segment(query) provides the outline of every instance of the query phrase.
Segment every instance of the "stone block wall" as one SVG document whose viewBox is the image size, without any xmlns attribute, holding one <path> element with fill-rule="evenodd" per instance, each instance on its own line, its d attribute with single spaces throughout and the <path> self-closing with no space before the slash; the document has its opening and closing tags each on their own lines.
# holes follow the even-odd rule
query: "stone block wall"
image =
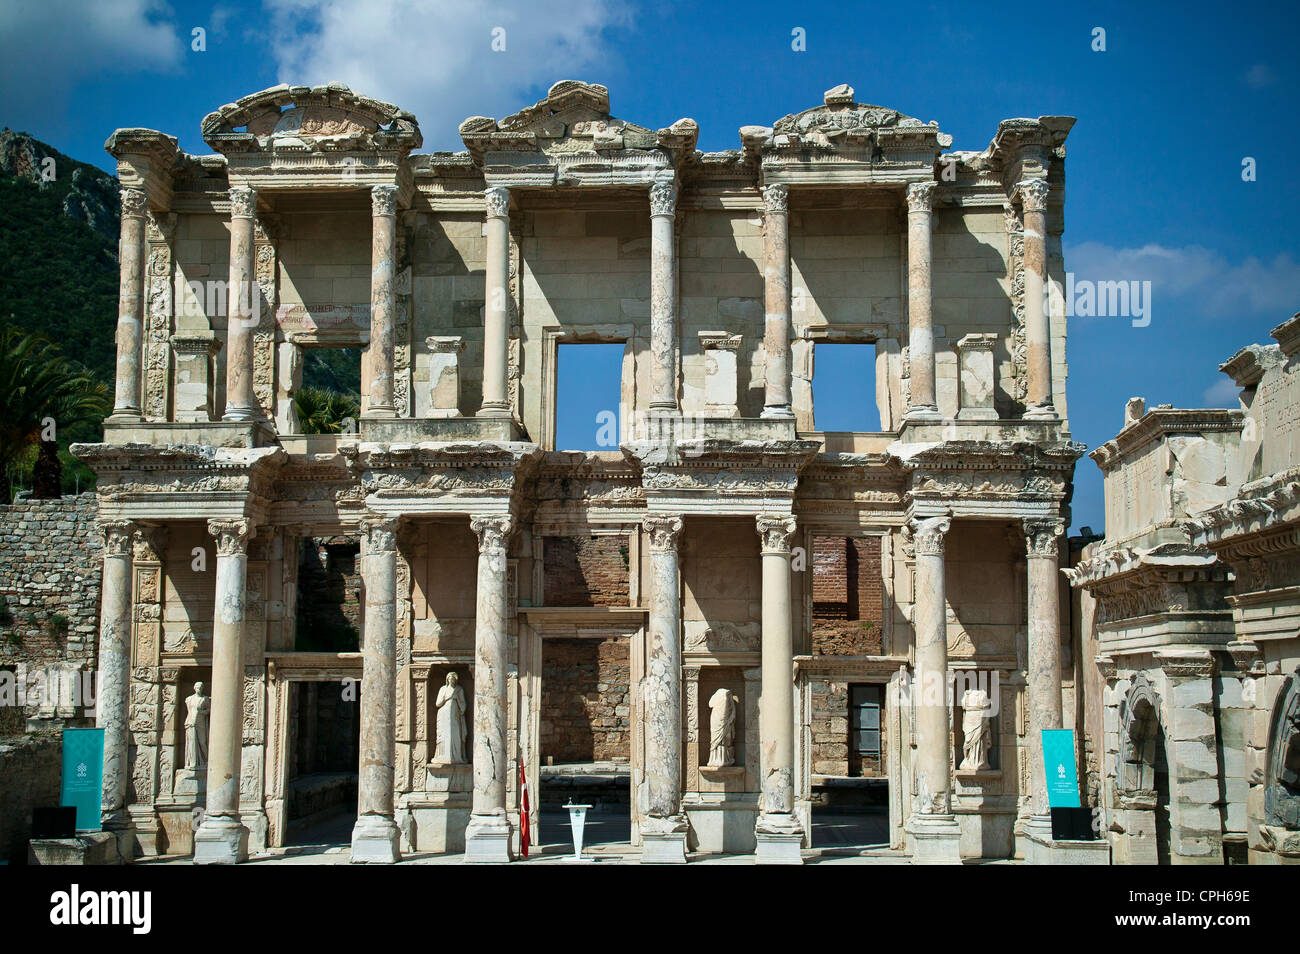
<svg viewBox="0 0 1300 954">
<path fill-rule="evenodd" d="M 544 601 L 546 606 L 627 606 L 629 601 L 629 554 L 627 536 L 595 536 L 544 537 Z"/>
<path fill-rule="evenodd" d="M 839 778 L 848 776 L 874 778 L 886 775 L 883 759 L 874 758 L 861 760 L 850 756 L 849 699 L 849 682 L 836 679 L 818 678 L 810 682 L 812 700 L 811 743 L 812 749 L 812 774 Z M 886 749 L 886 721 L 883 708 L 880 729 L 882 757 Z"/>
<path fill-rule="evenodd" d="M 820 536 L 814 538 L 812 558 L 813 615 L 812 624 L 812 650 L 816 655 L 878 655 L 881 651 L 881 626 L 883 613 L 880 541 L 877 537 L 861 538 Z"/>
<path fill-rule="evenodd" d="M 99 623 L 102 545 L 96 518 L 95 494 L 90 493 L 53 500 L 33 500 L 0 507 L 0 593 L 8 607 L 0 621 L 0 666 L 14 671 L 28 699 L 27 714 L 35 715 L 50 665 L 72 671 L 91 671 L 95 668 L 96 638 Z M 0 718 L 0 727 L 21 730 L 23 719 Z"/>
<path fill-rule="evenodd" d="M 630 645 L 628 637 L 612 637 L 605 639 L 547 639 L 543 646 L 540 751 L 543 764 L 551 757 L 556 764 L 624 759 L 630 756 Z"/>
</svg>

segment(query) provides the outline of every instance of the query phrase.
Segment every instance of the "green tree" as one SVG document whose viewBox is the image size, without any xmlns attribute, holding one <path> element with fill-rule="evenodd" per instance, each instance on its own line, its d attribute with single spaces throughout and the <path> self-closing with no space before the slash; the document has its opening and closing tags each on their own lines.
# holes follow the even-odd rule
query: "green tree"
<svg viewBox="0 0 1300 954">
<path fill-rule="evenodd" d="M 10 327 L 0 330 L 0 499 L 1 504 L 11 501 L 11 479 L 18 474 L 16 465 L 36 447 L 33 467 L 40 480 L 37 496 L 59 496 L 63 461 L 59 454 L 59 433 L 65 430 L 100 423 L 110 407 L 107 386 L 82 367 L 64 358 L 56 345 L 41 337 Z"/>
<path fill-rule="evenodd" d="M 356 420 L 359 415 L 358 402 L 351 397 L 329 389 L 305 387 L 298 389 L 294 397 L 294 404 L 299 419 L 301 434 L 335 434 L 343 431 L 346 419 Z"/>
</svg>

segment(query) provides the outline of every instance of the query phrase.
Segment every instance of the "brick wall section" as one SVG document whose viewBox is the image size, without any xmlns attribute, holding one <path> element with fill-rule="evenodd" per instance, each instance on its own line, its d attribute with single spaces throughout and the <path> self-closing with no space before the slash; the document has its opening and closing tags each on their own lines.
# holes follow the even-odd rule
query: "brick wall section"
<svg viewBox="0 0 1300 954">
<path fill-rule="evenodd" d="M 96 517 L 95 494 L 89 493 L 52 500 L 26 501 L 0 507 L 0 590 L 9 608 L 0 623 L 0 666 L 24 670 L 29 690 L 40 669 L 49 663 L 66 662 L 85 670 L 94 670 L 99 619 L 103 545 Z M 0 720 L 7 728 L 13 720 Z"/>
<path fill-rule="evenodd" d="M 53 807 L 59 805 L 62 748 L 60 735 L 34 735 L 0 742 L 0 861 L 6 860 L 11 864 L 25 864 L 30 833 L 32 809 L 36 807 Z"/>
<path fill-rule="evenodd" d="M 625 535 L 602 535 L 598 536 L 549 536 L 544 538 L 544 600 L 546 606 L 627 606 L 629 602 L 629 573 L 628 540 Z"/>
<path fill-rule="evenodd" d="M 812 581 L 813 595 L 812 646 L 814 654 L 831 655 L 879 655 L 881 651 L 882 589 L 879 537 L 857 538 L 818 536 L 813 541 Z"/>
<path fill-rule="evenodd" d="M 613 637 L 605 639 L 548 639 L 544 641 L 540 735 L 540 753 L 543 764 L 552 756 L 556 764 L 624 759 L 630 756 L 630 666 L 628 637 Z"/>
</svg>

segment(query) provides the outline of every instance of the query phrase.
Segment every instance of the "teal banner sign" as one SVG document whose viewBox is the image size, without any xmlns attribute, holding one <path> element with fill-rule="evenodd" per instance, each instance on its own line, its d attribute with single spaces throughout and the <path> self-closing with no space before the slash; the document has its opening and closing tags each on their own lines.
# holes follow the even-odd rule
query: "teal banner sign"
<svg viewBox="0 0 1300 954">
<path fill-rule="evenodd" d="M 102 778 L 104 743 L 104 729 L 65 729 L 62 734 L 63 746 L 61 806 L 76 808 L 76 830 L 81 831 L 92 831 L 101 829 Z"/>
<path fill-rule="evenodd" d="M 1074 732 L 1070 729 L 1042 730 L 1043 767 L 1045 771 L 1049 808 L 1081 808 L 1075 758 Z"/>
</svg>

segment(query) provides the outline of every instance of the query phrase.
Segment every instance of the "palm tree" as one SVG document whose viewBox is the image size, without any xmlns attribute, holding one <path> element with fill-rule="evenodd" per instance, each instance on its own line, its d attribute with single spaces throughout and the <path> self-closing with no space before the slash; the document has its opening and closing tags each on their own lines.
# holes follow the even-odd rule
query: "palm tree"
<svg viewBox="0 0 1300 954">
<path fill-rule="evenodd" d="M 47 424 L 53 422 L 54 428 L 66 430 L 80 423 L 100 423 L 109 408 L 107 387 L 83 368 L 62 357 L 59 347 L 44 338 L 11 327 L 0 330 L 0 503 L 10 503 L 11 470 L 16 460 L 35 444 L 40 444 L 36 470 L 41 478 L 38 496 L 59 496 L 62 464 L 59 459 L 57 438 Z"/>
<path fill-rule="evenodd" d="M 294 394 L 294 407 L 298 417 L 300 432 L 304 434 L 334 434 L 342 432 L 348 420 L 355 421 L 359 415 L 359 404 L 354 398 L 330 389 L 303 387 Z"/>
</svg>

